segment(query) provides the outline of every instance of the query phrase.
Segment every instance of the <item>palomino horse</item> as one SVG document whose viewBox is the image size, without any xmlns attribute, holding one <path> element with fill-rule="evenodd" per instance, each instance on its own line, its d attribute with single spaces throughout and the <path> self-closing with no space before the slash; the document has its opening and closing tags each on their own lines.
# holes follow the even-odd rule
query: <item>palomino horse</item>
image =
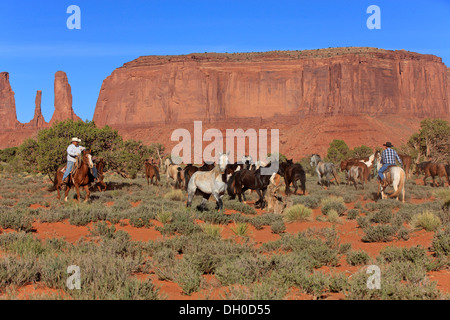
<svg viewBox="0 0 450 320">
<path fill-rule="evenodd" d="M 175 189 L 179 188 L 180 187 L 177 179 L 178 173 L 178 172 L 182 170 L 182 167 L 179 165 L 173 164 L 173 162 L 168 158 L 165 163 L 167 181 L 167 184 L 170 184 L 170 181 L 173 180 L 175 184 Z"/>
<path fill-rule="evenodd" d="M 199 194 L 203 196 L 202 203 L 196 208 L 202 211 L 206 208 L 206 203 L 212 194 L 214 198 L 215 198 L 218 210 L 223 210 L 223 203 L 222 199 L 227 185 L 222 181 L 222 176 L 225 171 L 228 160 L 229 153 L 219 153 L 218 163 L 211 171 L 196 171 L 191 177 L 188 183 L 188 196 L 187 207 L 191 206 L 194 195 Z"/>
<path fill-rule="evenodd" d="M 402 193 L 402 202 L 405 203 L 405 189 L 406 175 L 404 170 L 400 167 L 393 165 L 387 169 L 384 173 L 386 180 L 389 184 L 383 187 L 379 178 L 377 180 L 379 187 L 377 194 L 379 198 L 381 192 L 381 198 L 386 200 L 387 196 L 384 191 L 388 185 L 393 186 L 395 192 L 388 196 L 393 199 L 395 197 L 398 201 L 400 192 Z"/>
<path fill-rule="evenodd" d="M 322 177 L 325 176 L 327 181 L 327 186 L 331 185 L 330 184 L 330 175 L 333 175 L 338 185 L 340 184 L 340 181 L 336 171 L 335 165 L 333 163 L 329 162 L 326 163 L 322 161 L 322 160 L 318 154 L 313 154 L 311 157 L 310 161 L 310 165 L 315 168 L 316 171 L 318 175 L 318 184 L 322 186 Z"/>
<path fill-rule="evenodd" d="M 152 164 L 148 161 L 145 161 L 146 175 L 147 180 L 147 184 L 150 185 L 150 181 L 152 185 L 157 185 L 160 181 L 160 177 L 159 170 L 157 166 Z"/>
<path fill-rule="evenodd" d="M 425 186 L 426 184 L 426 179 L 431 176 L 433 180 L 433 186 L 436 186 L 435 180 L 435 176 L 439 176 L 439 186 L 445 186 L 445 180 L 447 180 L 447 183 L 450 188 L 450 184 L 449 177 L 446 170 L 445 165 L 441 163 L 429 162 L 431 163 L 426 164 L 424 168 L 424 171 L 425 175 L 423 179 L 424 183 Z M 442 178 L 444 178 L 444 182 L 442 182 Z"/>
<path fill-rule="evenodd" d="M 68 201 L 67 197 L 70 190 L 74 185 L 76 190 L 77 196 L 77 201 L 80 202 L 80 187 L 84 188 L 86 192 L 86 197 L 84 202 L 88 202 L 90 194 L 89 187 L 90 182 L 92 182 L 92 177 L 89 173 L 94 165 L 92 161 L 91 150 L 86 150 L 82 151 L 81 155 L 77 157 L 79 162 L 77 170 L 69 175 L 69 181 L 66 186 L 65 193 L 65 201 Z M 59 187 L 57 187 L 58 193 L 58 200 L 60 196 L 59 193 Z M 62 186 L 62 180 L 60 184 Z M 59 184 L 59 181 L 56 182 Z"/>
<path fill-rule="evenodd" d="M 290 184 L 292 183 L 294 187 L 294 194 L 297 194 L 298 186 L 297 182 L 300 181 L 302 191 L 304 196 L 306 191 L 306 174 L 301 164 L 297 163 L 294 164 L 293 159 L 290 159 L 280 163 L 279 174 L 284 178 L 286 187 L 285 186 L 285 191 L 286 195 L 290 195 Z"/>
</svg>

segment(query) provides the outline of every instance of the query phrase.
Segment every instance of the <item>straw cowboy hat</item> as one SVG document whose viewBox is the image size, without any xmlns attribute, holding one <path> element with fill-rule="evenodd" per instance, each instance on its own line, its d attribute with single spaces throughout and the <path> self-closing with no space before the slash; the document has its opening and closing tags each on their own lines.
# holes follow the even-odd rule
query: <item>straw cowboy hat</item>
<svg viewBox="0 0 450 320">
<path fill-rule="evenodd" d="M 81 139 L 76 138 L 78 137 L 73 137 L 71 141 L 74 142 L 81 142 Z"/>
</svg>

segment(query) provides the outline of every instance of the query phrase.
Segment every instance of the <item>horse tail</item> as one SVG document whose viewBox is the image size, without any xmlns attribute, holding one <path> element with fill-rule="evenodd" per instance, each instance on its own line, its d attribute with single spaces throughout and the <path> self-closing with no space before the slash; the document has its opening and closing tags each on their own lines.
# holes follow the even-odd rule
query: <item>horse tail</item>
<svg viewBox="0 0 450 320">
<path fill-rule="evenodd" d="M 406 174 L 404 170 L 401 170 L 400 173 L 400 179 L 397 190 L 392 194 L 391 193 L 390 198 L 394 198 L 398 197 L 400 193 L 404 188 L 405 184 Z"/>
<path fill-rule="evenodd" d="M 300 176 L 300 177 L 301 186 L 302 190 L 304 196 L 306 192 L 306 175 L 305 171 L 302 171 L 301 175 Z"/>
<path fill-rule="evenodd" d="M 57 178 L 58 171 L 56 171 L 54 178 L 55 179 L 52 179 L 50 173 L 48 173 L 48 177 L 49 177 L 53 184 L 53 186 L 49 187 L 48 190 L 49 192 L 57 190 L 58 179 Z"/>
<path fill-rule="evenodd" d="M 162 181 L 160 179 L 160 175 L 159 170 L 156 166 L 155 168 L 154 172 L 155 170 L 155 176 L 156 174 L 157 181 Z"/>
<path fill-rule="evenodd" d="M 188 170 L 185 170 L 184 172 L 185 188 L 186 192 L 188 189 L 188 183 L 190 179 Z"/>
<path fill-rule="evenodd" d="M 340 180 L 336 170 L 336 168 L 334 164 L 332 166 L 332 173 L 334 177 L 338 184 L 339 186 L 340 184 Z"/>
</svg>

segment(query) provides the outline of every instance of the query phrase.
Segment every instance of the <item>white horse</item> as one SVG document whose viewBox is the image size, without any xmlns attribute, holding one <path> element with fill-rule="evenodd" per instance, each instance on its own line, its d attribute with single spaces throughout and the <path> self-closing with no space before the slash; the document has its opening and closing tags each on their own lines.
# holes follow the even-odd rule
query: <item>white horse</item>
<svg viewBox="0 0 450 320">
<path fill-rule="evenodd" d="M 223 210 L 223 201 L 222 199 L 226 189 L 226 184 L 222 178 L 229 160 L 228 158 L 229 152 L 225 153 L 220 153 L 219 156 L 218 162 L 212 171 L 196 171 L 191 177 L 189 181 L 187 190 L 188 192 L 187 208 L 191 206 L 194 195 L 199 194 L 203 196 L 203 199 L 201 203 L 197 208 L 202 212 L 206 207 L 206 203 L 211 195 L 215 198 L 218 210 Z"/>
<path fill-rule="evenodd" d="M 402 202 L 405 203 L 405 186 L 406 176 L 405 172 L 401 167 L 397 166 L 391 166 L 385 171 L 383 173 L 388 183 L 389 184 L 383 187 L 379 178 L 377 180 L 379 187 L 378 193 L 378 198 L 381 192 L 381 198 L 384 199 L 389 198 L 385 193 L 386 186 L 392 186 L 394 189 L 394 193 L 388 196 L 390 199 L 395 197 L 398 201 L 400 193 L 402 193 Z M 377 172 L 382 167 L 381 160 L 381 154 L 377 159 Z"/>
</svg>

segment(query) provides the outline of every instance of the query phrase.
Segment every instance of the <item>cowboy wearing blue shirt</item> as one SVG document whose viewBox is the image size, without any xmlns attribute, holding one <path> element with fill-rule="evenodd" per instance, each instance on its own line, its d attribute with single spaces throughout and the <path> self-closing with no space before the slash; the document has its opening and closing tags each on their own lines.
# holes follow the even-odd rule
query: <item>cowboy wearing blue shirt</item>
<svg viewBox="0 0 450 320">
<path fill-rule="evenodd" d="M 387 143 L 383 145 L 385 148 L 381 155 L 381 163 L 383 164 L 379 171 L 378 170 L 378 175 L 381 180 L 383 184 L 383 186 L 386 186 L 387 182 L 385 178 L 383 173 L 389 166 L 396 165 L 396 160 L 397 160 L 403 168 L 403 164 L 398 154 L 395 150 L 391 149 L 393 146 L 391 142 L 385 142 Z"/>
<path fill-rule="evenodd" d="M 82 151 L 86 149 L 78 144 L 82 141 L 76 137 L 73 138 L 72 139 L 72 143 L 68 146 L 67 151 L 67 166 L 62 179 L 63 183 L 67 184 L 69 182 L 68 177 L 72 169 L 74 164 L 76 161 L 76 157 L 81 154 Z M 97 181 L 97 171 L 95 167 L 92 168 L 92 173 L 96 181 Z"/>
</svg>

